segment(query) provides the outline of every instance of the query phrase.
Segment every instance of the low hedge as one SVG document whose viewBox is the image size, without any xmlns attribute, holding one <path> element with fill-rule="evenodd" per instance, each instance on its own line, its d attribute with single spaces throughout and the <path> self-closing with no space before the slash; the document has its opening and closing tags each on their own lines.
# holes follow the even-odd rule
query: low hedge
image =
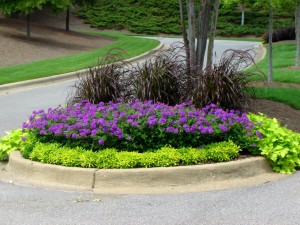
<svg viewBox="0 0 300 225">
<path fill-rule="evenodd" d="M 141 153 L 129 151 L 123 151 L 119 152 L 115 149 L 107 149 L 95 152 L 78 147 L 72 148 L 56 143 L 43 143 L 39 142 L 30 150 L 25 150 L 21 151 L 23 157 L 36 161 L 44 163 L 60 165 L 72 167 L 95 168 L 103 169 L 120 168 L 135 168 L 142 167 L 146 168 L 153 167 L 166 167 L 182 165 L 191 165 L 210 162 L 220 162 L 229 161 L 237 158 L 240 148 L 230 140 L 226 142 L 214 143 L 206 146 L 200 149 L 194 148 L 181 148 L 177 149 L 167 146 L 155 151 Z"/>
</svg>

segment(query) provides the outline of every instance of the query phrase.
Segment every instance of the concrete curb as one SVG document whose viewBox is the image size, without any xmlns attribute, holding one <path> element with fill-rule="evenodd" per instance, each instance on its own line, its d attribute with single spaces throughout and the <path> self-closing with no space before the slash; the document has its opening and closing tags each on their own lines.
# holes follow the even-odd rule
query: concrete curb
<svg viewBox="0 0 300 225">
<path fill-rule="evenodd" d="M 41 78 L 30 80 L 12 83 L 1 85 L 0 86 L 0 94 L 21 88 L 28 88 L 33 87 L 38 85 L 42 85 L 73 79 L 77 78 L 77 75 L 81 75 L 85 74 L 88 70 L 89 69 L 84 69 L 76 71 L 62 74 L 50 76 L 50 77 Z M 157 53 L 167 46 L 163 45 L 165 44 L 160 43 L 160 45 L 154 49 L 150 51 L 137 56 L 129 59 L 125 60 L 126 62 L 131 63 L 137 62 Z"/>
<path fill-rule="evenodd" d="M 91 191 L 103 193 L 124 194 L 132 194 L 173 193 L 216 190 L 251 185 L 278 179 L 282 177 L 282 175 L 274 173 L 267 162 L 263 157 L 252 157 L 240 160 L 223 163 L 197 165 L 193 166 L 183 166 L 164 168 L 159 168 L 117 169 L 89 169 L 59 166 L 55 165 L 45 164 L 28 160 L 23 158 L 18 151 L 10 153 L 8 165 L 6 167 L 7 171 L 12 174 L 13 179 L 41 186 L 54 187 L 59 189 Z"/>
<path fill-rule="evenodd" d="M 254 59 L 255 63 L 257 63 L 262 60 L 266 57 L 266 53 L 267 51 L 263 44 L 261 43 L 259 43 L 259 45 L 254 47 L 255 52 L 257 53 Z"/>
</svg>

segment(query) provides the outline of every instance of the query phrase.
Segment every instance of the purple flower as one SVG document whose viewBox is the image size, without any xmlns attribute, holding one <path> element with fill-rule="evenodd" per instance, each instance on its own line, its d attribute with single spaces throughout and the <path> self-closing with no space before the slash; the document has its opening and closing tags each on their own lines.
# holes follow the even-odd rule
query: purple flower
<svg viewBox="0 0 300 225">
<path fill-rule="evenodd" d="M 162 117 L 163 118 L 160 118 L 158 122 L 160 122 L 158 123 L 162 125 L 165 124 L 167 121 L 167 119 Z"/>
<path fill-rule="evenodd" d="M 105 142 L 103 139 L 99 139 L 101 140 L 98 140 L 99 145 L 104 145 L 104 141 Z"/>
<path fill-rule="evenodd" d="M 166 132 L 171 133 L 169 132 L 173 132 L 173 127 L 167 127 L 166 130 Z"/>
<path fill-rule="evenodd" d="M 261 139 L 263 139 L 263 135 L 258 131 L 256 131 L 256 135 Z"/>
<path fill-rule="evenodd" d="M 178 121 L 177 123 L 180 124 L 187 122 L 187 118 L 185 117 L 181 117 Z"/>
<path fill-rule="evenodd" d="M 131 136 L 127 136 L 126 139 L 126 140 L 131 141 L 132 140 Z"/>
<path fill-rule="evenodd" d="M 219 129 L 224 132 L 227 132 L 228 131 L 228 127 L 221 124 L 219 124 Z"/>
<path fill-rule="evenodd" d="M 24 136 L 22 136 L 21 139 L 22 141 L 26 141 L 26 137 Z"/>
</svg>

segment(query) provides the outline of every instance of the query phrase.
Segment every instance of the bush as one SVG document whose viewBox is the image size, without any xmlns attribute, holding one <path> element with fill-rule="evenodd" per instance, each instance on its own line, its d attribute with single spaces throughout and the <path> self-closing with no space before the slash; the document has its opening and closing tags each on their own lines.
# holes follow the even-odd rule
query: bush
<svg viewBox="0 0 300 225">
<path fill-rule="evenodd" d="M 215 103 L 219 106 L 226 109 L 232 109 L 245 110 L 247 104 L 250 89 L 246 87 L 252 73 L 242 70 L 251 64 L 254 64 L 254 60 L 249 51 L 233 50 L 228 50 L 223 53 L 219 63 L 207 68 L 201 72 L 192 76 L 191 88 L 190 92 L 186 92 L 187 96 L 187 99 L 192 99 L 193 104 L 198 108 L 203 107 L 212 103 Z"/>
<path fill-rule="evenodd" d="M 119 168 L 133 168 L 142 167 L 146 168 L 153 167 L 165 167 L 183 165 L 192 165 L 200 163 L 213 162 L 220 162 L 229 161 L 236 158 L 240 150 L 240 148 L 231 141 L 226 142 L 216 143 L 208 145 L 201 149 L 191 148 L 183 148 L 177 149 L 170 147 L 164 147 L 155 151 L 142 153 L 124 151 L 119 152 L 115 149 L 106 149 L 99 152 L 88 151 L 79 147 L 74 148 L 70 148 L 57 143 L 36 143 L 30 154 L 27 158 L 39 162 L 73 167 L 96 168 L 102 169 Z"/>
<path fill-rule="evenodd" d="M 7 132 L 7 135 L 1 138 L 0 139 L 0 161 L 4 161 L 8 160 L 8 155 L 9 157 L 10 152 L 18 150 L 20 150 L 23 141 L 21 140 L 25 140 L 27 135 L 25 132 L 24 135 L 21 129 L 15 129 L 17 130 L 12 130 L 9 132 Z"/>
<path fill-rule="evenodd" d="M 83 100 L 87 100 L 92 103 L 115 101 L 120 98 L 125 99 L 130 95 L 126 90 L 128 90 L 128 85 L 126 82 L 125 75 L 128 69 L 128 64 L 121 60 L 120 61 L 121 57 L 124 52 L 118 49 L 114 49 L 108 53 L 98 62 L 98 67 L 88 68 L 87 74 L 79 75 L 78 76 L 79 79 L 73 86 L 74 93 L 70 93 L 67 101 L 69 106 L 79 102 Z"/>
<path fill-rule="evenodd" d="M 295 40 L 296 36 L 295 32 L 295 28 L 294 27 L 291 27 L 287 28 L 280 28 L 274 31 L 272 37 L 272 41 L 275 42 L 286 40 Z M 262 37 L 263 43 L 269 43 L 269 32 L 265 32 Z"/>
<path fill-rule="evenodd" d="M 179 8 L 177 0 L 160 1 L 156 0 L 141 1 L 121 0 L 123 1 L 111 0 L 101 0 L 98 5 L 90 7 L 82 7 L 75 11 L 78 15 L 85 19 L 85 22 L 94 27 L 102 29 L 126 29 L 135 33 L 154 34 L 158 34 L 162 33 L 169 34 L 181 34 Z M 245 13 L 245 25 L 240 27 L 241 19 L 241 11 L 233 5 L 226 7 L 225 5 L 221 4 L 219 11 L 217 27 L 217 35 L 234 36 L 253 35 L 260 36 L 264 33 L 268 25 L 268 12 L 264 11 L 260 9 L 256 9 L 251 5 Z M 293 13 L 285 13 L 281 12 L 275 12 L 274 17 L 274 27 L 293 26 Z"/>
<path fill-rule="evenodd" d="M 184 85 L 188 77 L 186 72 L 185 65 L 183 61 L 183 57 L 178 53 L 181 51 L 173 46 L 169 50 L 160 52 L 159 54 L 151 57 L 141 64 L 137 64 L 130 72 L 130 82 L 133 86 L 133 93 L 135 97 L 143 101 L 147 100 L 151 100 L 154 102 L 161 102 L 170 105 L 175 105 L 181 103 L 181 96 L 183 95 Z"/>
<path fill-rule="evenodd" d="M 187 147 L 197 147 L 214 142 L 225 141 L 230 139 L 243 148 L 249 146 L 247 139 L 249 132 L 255 133 L 255 128 L 246 115 L 234 110 L 226 111 L 212 104 L 200 110 L 195 109 L 190 103 L 183 103 L 172 107 L 162 103 L 142 102 L 136 100 L 129 103 L 112 103 L 106 104 L 102 102 L 96 105 L 85 101 L 71 107 L 50 109 L 46 113 L 42 110 L 34 112 L 28 123 L 24 123 L 23 127 L 33 134 L 40 142 L 56 142 L 73 147 L 78 146 L 95 151 L 107 148 L 115 148 L 119 150 L 146 151 L 150 149 L 158 149 L 167 145 L 171 145 L 176 148 Z"/>
<path fill-rule="evenodd" d="M 279 122 L 275 119 L 267 118 L 264 114 L 257 115 L 253 114 L 249 114 L 249 118 L 257 124 L 259 132 L 263 135 L 263 138 L 261 139 L 256 138 L 255 144 L 259 147 L 253 150 L 253 153 L 258 154 L 264 156 L 269 160 L 274 171 L 282 173 L 291 173 L 295 172 L 295 169 L 300 166 L 300 134 L 292 132 L 292 131 L 284 127 L 280 126 Z"/>
</svg>

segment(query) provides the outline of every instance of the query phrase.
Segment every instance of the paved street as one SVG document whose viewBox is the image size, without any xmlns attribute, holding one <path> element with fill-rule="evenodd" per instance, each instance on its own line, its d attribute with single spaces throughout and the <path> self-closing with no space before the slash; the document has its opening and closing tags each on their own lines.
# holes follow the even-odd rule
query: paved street
<svg viewBox="0 0 300 225">
<path fill-rule="evenodd" d="M 105 225 L 197 225 L 201 224 L 216 225 L 238 225 L 242 224 L 249 225 L 263 224 L 270 225 L 285 225 L 300 224 L 300 174 L 298 173 L 281 180 L 250 187 L 219 191 L 165 195 L 103 195 L 92 193 L 66 192 L 34 187 L 26 187 L 0 181 L 0 225 L 33 225 L 37 224 L 74 225 Z M 0 114 L 0 135 L 4 135 L 6 130 L 21 127 L 22 122 L 26 121 L 33 110 L 55 107 L 60 104 L 64 105 L 68 89 L 74 80 L 50 84 L 24 90 L 19 90 L 8 93 L 0 94 L 1 109 Z M 248 42 L 217 41 L 215 50 L 219 51 L 218 55 L 225 49 L 230 48 L 249 49 L 258 43 Z M 177 41 L 176 39 L 163 39 L 164 42 Z"/>
<path fill-rule="evenodd" d="M 101 195 L 89 193 L 71 193 L 24 187 L 5 183 L 0 183 L 0 225 L 33 225 L 37 224 L 50 225 L 152 225 L 200 225 L 204 224 L 211 225 L 256 225 L 260 224 L 271 225 L 290 225 L 299 224 L 300 218 L 300 174 L 298 173 L 283 180 L 252 187 L 210 192 L 191 193 L 171 195 Z"/>
</svg>

